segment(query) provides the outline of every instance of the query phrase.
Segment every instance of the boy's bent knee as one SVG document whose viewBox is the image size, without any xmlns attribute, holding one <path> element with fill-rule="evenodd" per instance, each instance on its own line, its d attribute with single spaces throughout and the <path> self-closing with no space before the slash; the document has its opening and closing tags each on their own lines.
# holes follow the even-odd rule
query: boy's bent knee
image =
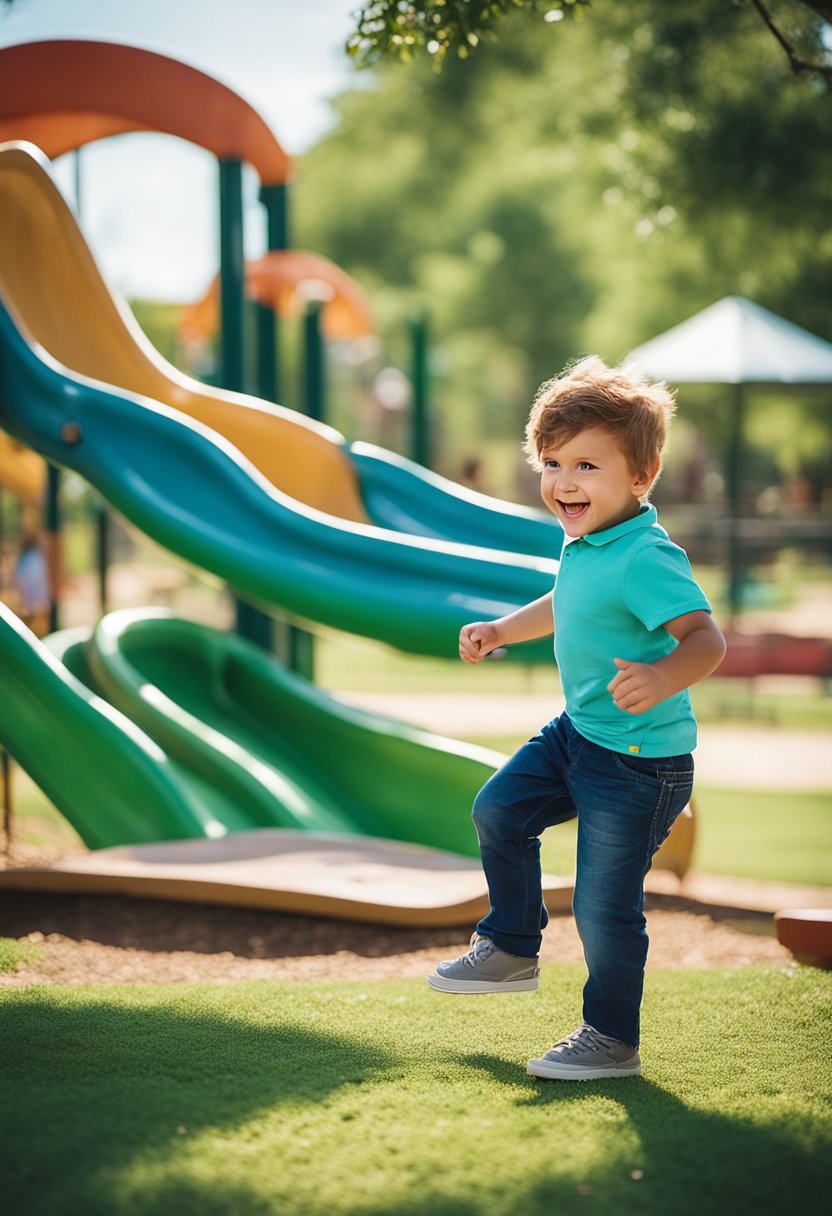
<svg viewBox="0 0 832 1216">
<path fill-rule="evenodd" d="M 508 822 L 512 818 L 510 808 L 500 796 L 498 783 L 492 779 L 480 790 L 474 801 L 472 811 L 472 818 L 477 828 L 492 829 Z"/>
</svg>

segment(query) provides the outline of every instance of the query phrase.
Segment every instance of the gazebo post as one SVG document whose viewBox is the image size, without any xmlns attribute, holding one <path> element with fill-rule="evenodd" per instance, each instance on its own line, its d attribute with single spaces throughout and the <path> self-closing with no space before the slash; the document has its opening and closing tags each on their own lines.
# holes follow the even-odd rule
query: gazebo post
<svg viewBox="0 0 832 1216">
<path fill-rule="evenodd" d="M 733 386 L 732 405 L 726 463 L 728 512 L 728 598 L 729 616 L 732 622 L 742 610 L 742 589 L 744 573 L 743 548 L 741 532 L 742 494 L 742 464 L 745 400 L 744 385 L 738 383 Z"/>
</svg>

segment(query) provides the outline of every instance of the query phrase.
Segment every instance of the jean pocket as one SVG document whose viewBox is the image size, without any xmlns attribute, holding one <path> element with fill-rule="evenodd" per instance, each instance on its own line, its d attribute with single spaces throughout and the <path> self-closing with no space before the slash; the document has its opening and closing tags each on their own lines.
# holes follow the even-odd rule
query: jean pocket
<svg viewBox="0 0 832 1216">
<path fill-rule="evenodd" d="M 692 770 L 685 781 L 664 782 L 654 818 L 651 835 L 651 856 L 657 851 L 669 834 L 677 819 L 688 803 L 692 794 Z"/>
<path fill-rule="evenodd" d="M 692 782 L 694 769 L 693 758 L 690 754 L 668 757 L 643 757 L 639 755 L 614 752 L 613 756 L 618 767 L 629 773 L 650 781 L 657 781 L 672 787 L 684 787 Z"/>
</svg>

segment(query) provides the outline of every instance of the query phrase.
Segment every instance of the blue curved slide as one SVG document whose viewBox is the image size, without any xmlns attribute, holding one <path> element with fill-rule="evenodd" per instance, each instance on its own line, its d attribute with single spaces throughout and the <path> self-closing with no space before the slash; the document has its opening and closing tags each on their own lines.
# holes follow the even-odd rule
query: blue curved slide
<svg viewBox="0 0 832 1216">
<path fill-rule="evenodd" d="M 300 504 L 278 490 L 224 438 L 177 410 L 74 374 L 25 340 L 5 306 L 0 302 L 0 427 L 51 461 L 80 474 L 142 531 L 181 558 L 222 578 L 242 597 L 265 606 L 276 605 L 295 617 L 382 641 L 403 651 L 441 657 L 456 656 L 458 630 L 469 620 L 498 617 L 552 590 L 557 567 L 555 560 L 415 537 L 337 518 Z M 511 658 L 551 662 L 551 643 L 547 640 L 512 648 Z"/>
</svg>

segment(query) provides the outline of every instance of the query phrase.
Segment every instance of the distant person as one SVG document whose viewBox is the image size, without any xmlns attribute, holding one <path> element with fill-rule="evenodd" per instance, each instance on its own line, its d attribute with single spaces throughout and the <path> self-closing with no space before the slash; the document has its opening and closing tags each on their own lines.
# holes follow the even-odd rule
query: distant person
<svg viewBox="0 0 832 1216">
<path fill-rule="evenodd" d="M 478 457 L 467 457 L 462 464 L 459 481 L 464 486 L 480 493 L 488 493 L 483 477 L 482 464 Z"/>
<path fill-rule="evenodd" d="M 539 837 L 547 827 L 578 817 L 578 839 L 574 911 L 588 970 L 581 1025 L 528 1065 L 528 1073 L 546 1079 L 583 1080 L 639 1074 L 640 1009 L 648 944 L 643 909 L 643 884 L 653 856 L 691 796 L 696 725 L 687 688 L 717 668 L 726 646 L 683 550 L 670 541 L 647 497 L 659 474 L 674 400 L 670 391 L 589 357 L 540 387 L 527 426 L 526 452 L 541 473 L 541 498 L 565 530 L 565 544 L 554 591 L 502 618 L 464 625 L 459 638 L 460 658 L 474 665 L 498 648 L 553 634 L 567 711 L 547 725 L 498 770 L 478 794 L 473 813 L 492 907 L 476 928 L 468 953 L 439 965 L 427 981 L 437 990 L 452 993 L 516 992 L 537 989 L 539 950 L 548 915 L 542 898 Z"/>
<path fill-rule="evenodd" d="M 40 637 L 48 633 L 51 598 L 47 562 L 39 537 L 36 533 L 25 533 L 18 556 L 14 566 L 13 579 L 21 604 L 21 617 L 26 625 Z"/>
</svg>

